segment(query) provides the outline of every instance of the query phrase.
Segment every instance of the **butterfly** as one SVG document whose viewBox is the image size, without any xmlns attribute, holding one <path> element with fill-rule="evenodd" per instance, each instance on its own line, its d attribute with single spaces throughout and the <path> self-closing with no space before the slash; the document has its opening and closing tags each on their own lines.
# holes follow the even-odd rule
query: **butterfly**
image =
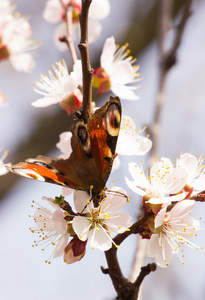
<svg viewBox="0 0 205 300">
<path fill-rule="evenodd" d="M 71 143 L 72 151 L 69 159 L 51 158 L 39 155 L 35 158 L 30 158 L 11 167 L 10 171 L 16 174 L 26 177 L 38 180 L 57 184 L 79 190 L 83 190 L 89 192 L 91 188 L 94 194 L 100 193 L 104 188 L 110 174 L 115 154 L 115 150 L 120 129 L 121 117 L 121 104 L 119 98 L 110 96 L 110 100 L 106 102 L 103 106 L 95 111 L 88 120 L 86 125 L 83 119 L 81 113 L 76 114 L 77 118 L 74 122 L 72 129 L 72 134 Z"/>
</svg>

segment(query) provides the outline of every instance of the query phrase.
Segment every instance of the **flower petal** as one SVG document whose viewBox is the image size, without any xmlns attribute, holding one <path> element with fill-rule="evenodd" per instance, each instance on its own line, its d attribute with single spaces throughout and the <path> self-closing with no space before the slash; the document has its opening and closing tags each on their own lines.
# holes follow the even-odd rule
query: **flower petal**
<svg viewBox="0 0 205 300">
<path fill-rule="evenodd" d="M 122 233 L 126 231 L 132 224 L 132 220 L 131 216 L 125 213 L 119 213 L 117 214 L 112 214 L 109 219 L 105 223 L 111 231 L 117 232 L 118 233 Z"/>
<path fill-rule="evenodd" d="M 135 182 L 135 185 L 143 188 L 147 188 L 149 185 L 149 184 L 145 175 L 143 171 L 136 163 L 132 162 L 130 163 L 129 164 L 129 171 Z"/>
<path fill-rule="evenodd" d="M 170 214 L 170 218 L 173 219 L 173 218 L 175 219 L 180 217 L 180 218 L 184 216 L 190 212 L 193 208 L 195 204 L 195 201 L 193 200 L 184 200 L 179 202 L 171 209 L 172 210 L 168 213 Z"/>
<path fill-rule="evenodd" d="M 48 22 L 52 23 L 56 23 L 60 21 L 61 21 L 62 8 L 60 2 L 61 1 L 55 0 L 48 0 L 46 3 L 46 5 L 43 14 L 43 18 Z"/>
<path fill-rule="evenodd" d="M 161 226 L 163 224 L 165 215 L 166 213 L 166 207 L 162 209 L 161 209 L 155 218 L 154 223 L 155 221 L 155 228 L 157 228 Z"/>
<path fill-rule="evenodd" d="M 61 133 L 59 137 L 60 137 L 60 140 L 56 145 L 60 150 L 63 154 L 60 157 L 64 159 L 68 158 L 70 155 L 72 151 L 71 143 L 72 133 L 68 131 Z"/>
<path fill-rule="evenodd" d="M 56 258 L 54 257 L 59 257 L 63 255 L 65 249 L 68 241 L 69 235 L 70 234 L 66 234 L 62 235 L 58 241 L 56 246 L 54 256 L 52 257 Z"/>
<path fill-rule="evenodd" d="M 183 168 L 175 168 L 177 169 L 173 169 L 172 172 L 167 175 L 167 179 L 166 181 L 165 188 L 166 192 L 171 194 L 175 194 L 181 191 L 186 184 L 187 183 L 188 175 L 185 169 Z"/>
<path fill-rule="evenodd" d="M 75 216 L 77 217 L 74 217 L 72 224 L 74 230 L 78 236 L 79 239 L 83 241 L 87 240 L 89 232 L 89 229 L 91 225 L 89 220 L 87 218 L 79 216 Z"/>
<path fill-rule="evenodd" d="M 90 245 L 93 249 L 96 248 L 102 251 L 106 251 L 110 249 L 112 246 L 112 241 L 110 237 L 105 231 L 105 229 L 100 228 L 99 227 L 97 231 L 95 227 L 94 229 L 90 230 L 88 234 L 88 241 Z"/>
<path fill-rule="evenodd" d="M 130 181 L 126 176 L 125 179 L 126 183 L 131 190 L 136 193 L 142 196 L 146 195 L 146 193 L 143 189 L 136 187 L 136 185 L 135 181 Z"/>
<path fill-rule="evenodd" d="M 88 206 L 88 202 L 90 199 L 90 197 L 87 192 L 83 191 L 79 191 L 81 190 L 77 191 L 74 191 L 74 203 L 76 211 L 80 213 L 83 211 L 85 214 L 88 210 L 85 208 Z"/>
<path fill-rule="evenodd" d="M 110 5 L 109 0 L 94 0 L 90 8 L 89 14 L 91 18 L 96 19 L 104 19 L 110 12 Z"/>
<path fill-rule="evenodd" d="M 125 190 L 119 187 L 114 187 L 109 191 L 107 191 L 105 192 L 106 198 L 101 205 L 101 210 L 104 211 L 114 212 L 122 208 L 127 201 L 127 194 Z"/>
</svg>

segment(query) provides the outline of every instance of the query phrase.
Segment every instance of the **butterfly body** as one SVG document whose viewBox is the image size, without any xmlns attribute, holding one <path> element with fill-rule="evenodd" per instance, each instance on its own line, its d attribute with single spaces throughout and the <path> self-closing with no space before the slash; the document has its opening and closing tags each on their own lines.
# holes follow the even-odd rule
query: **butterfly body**
<svg viewBox="0 0 205 300">
<path fill-rule="evenodd" d="M 22 162 L 11 167 L 12 172 L 22 176 L 36 179 L 42 181 L 50 182 L 75 189 L 84 190 L 89 192 L 91 187 L 96 194 L 103 190 L 110 173 L 115 155 L 115 149 L 120 128 L 121 116 L 121 106 L 119 98 L 111 96 L 109 101 L 93 113 L 86 124 L 82 118 L 79 118 L 75 120 L 72 130 L 72 136 L 71 140 L 72 152 L 68 159 L 50 158 L 43 156 L 38 156 L 33 159 L 27 159 L 26 162 Z"/>
</svg>

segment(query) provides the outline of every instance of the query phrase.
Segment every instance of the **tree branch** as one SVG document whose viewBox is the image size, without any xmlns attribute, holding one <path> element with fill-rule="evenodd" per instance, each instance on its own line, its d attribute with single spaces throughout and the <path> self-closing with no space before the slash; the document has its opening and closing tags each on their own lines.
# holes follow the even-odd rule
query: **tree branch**
<svg viewBox="0 0 205 300">
<path fill-rule="evenodd" d="M 83 81 L 83 99 L 82 112 L 82 116 L 86 124 L 91 113 L 92 93 L 92 79 L 93 71 L 91 67 L 90 62 L 88 47 L 88 14 L 90 5 L 92 1 L 93 0 L 82 0 L 82 9 L 81 13 L 79 17 L 80 21 L 81 33 L 81 39 L 79 44 L 78 45 L 80 51 L 82 63 Z"/>
<path fill-rule="evenodd" d="M 73 63 L 74 65 L 77 59 L 77 55 L 75 47 L 73 41 L 73 24 L 72 20 L 73 14 L 73 5 L 71 4 L 65 8 L 65 5 L 63 6 L 66 12 L 66 16 L 67 30 L 67 36 L 64 36 L 60 38 L 60 41 L 66 43 L 70 51 Z M 62 2 L 61 4 L 63 5 Z"/>
<path fill-rule="evenodd" d="M 117 249 L 113 244 L 112 248 L 105 252 L 106 259 L 108 264 L 108 268 L 101 267 L 101 271 L 102 270 L 104 274 L 109 274 L 115 289 L 118 295 L 118 299 L 134 300 L 137 299 L 138 294 L 140 285 L 143 279 L 148 273 L 144 272 L 143 271 L 144 277 L 143 277 L 142 273 L 140 278 L 137 282 L 133 283 L 123 276 L 117 257 Z M 147 219 L 147 215 L 143 216 L 143 217 L 130 227 L 130 230 L 116 236 L 112 241 L 118 245 L 120 245 L 129 235 L 139 233 L 141 229 L 141 225 L 145 223 Z"/>
<path fill-rule="evenodd" d="M 205 202 L 205 191 L 203 191 L 189 198 L 190 200 L 194 200 L 200 202 Z"/>
</svg>

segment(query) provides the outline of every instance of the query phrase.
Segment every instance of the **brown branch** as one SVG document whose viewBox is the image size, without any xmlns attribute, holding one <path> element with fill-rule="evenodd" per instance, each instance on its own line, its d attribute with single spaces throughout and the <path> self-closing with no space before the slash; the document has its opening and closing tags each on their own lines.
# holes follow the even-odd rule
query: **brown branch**
<svg viewBox="0 0 205 300">
<path fill-rule="evenodd" d="M 81 30 L 81 39 L 79 44 L 78 45 L 80 51 L 82 63 L 83 81 L 83 98 L 82 113 L 82 117 L 86 123 L 91 113 L 92 93 L 92 77 L 93 71 L 91 67 L 90 62 L 88 47 L 88 14 L 90 5 L 92 1 L 93 0 L 82 0 L 82 9 L 81 13 L 79 17 Z"/>
<path fill-rule="evenodd" d="M 190 200 L 194 200 L 200 202 L 205 202 L 205 191 L 203 191 L 189 198 Z"/>
<path fill-rule="evenodd" d="M 123 276 L 118 260 L 117 255 L 117 249 L 113 244 L 112 248 L 105 252 L 106 259 L 108 264 L 108 268 L 102 267 L 101 268 L 104 274 L 109 274 L 113 284 L 118 296 L 118 299 L 127 299 L 132 300 L 137 299 L 138 294 L 140 285 L 143 279 L 146 275 L 144 271 L 144 276 L 143 278 L 142 273 L 140 278 L 137 282 L 133 283 Z M 129 235 L 139 233 L 141 229 L 141 225 L 145 223 L 147 219 L 147 216 L 144 216 L 134 224 L 130 227 L 130 230 L 116 236 L 113 240 L 117 245 L 120 245 Z"/>
<path fill-rule="evenodd" d="M 148 264 L 148 265 L 141 268 L 141 271 L 139 275 L 134 283 L 139 289 L 139 285 L 140 286 L 142 282 L 145 277 L 146 276 L 150 274 L 150 273 L 155 271 L 157 267 L 155 263 L 151 263 L 153 264 Z"/>
<path fill-rule="evenodd" d="M 71 3 L 67 6 L 62 2 L 64 1 L 60 1 L 61 4 L 65 11 L 66 15 L 67 33 L 67 35 L 59 38 L 60 41 L 66 43 L 70 51 L 73 63 L 74 65 L 77 59 L 77 55 L 75 47 L 73 41 L 73 19 L 72 21 L 73 13 L 73 4 Z"/>
</svg>

